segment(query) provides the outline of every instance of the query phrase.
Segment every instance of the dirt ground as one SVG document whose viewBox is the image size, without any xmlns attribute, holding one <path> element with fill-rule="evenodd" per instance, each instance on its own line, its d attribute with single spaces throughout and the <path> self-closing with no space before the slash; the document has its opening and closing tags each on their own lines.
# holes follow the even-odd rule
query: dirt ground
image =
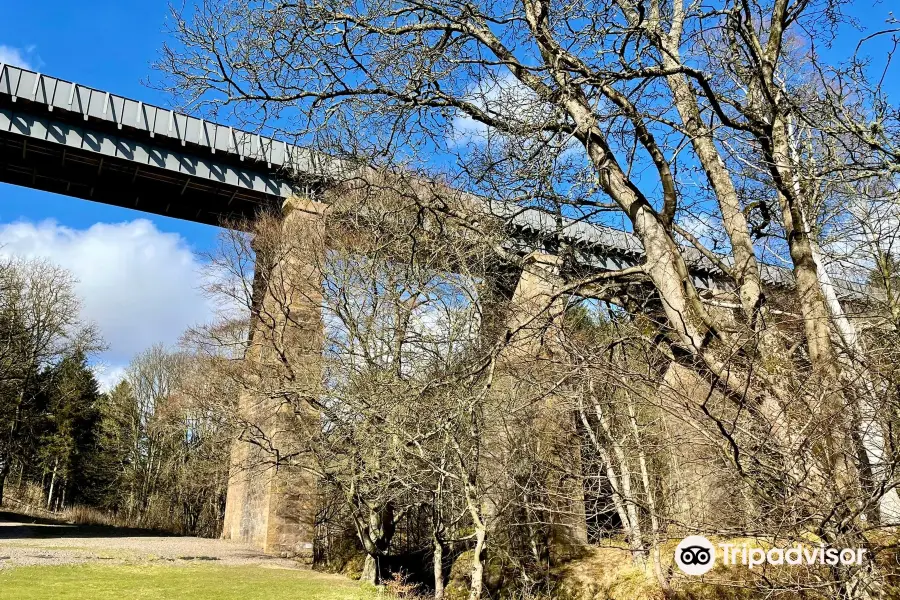
<svg viewBox="0 0 900 600">
<path fill-rule="evenodd" d="M 265 555 L 251 547 L 228 541 L 190 537 L 162 536 L 157 533 L 140 530 L 90 526 L 73 525 L 0 511 L 0 569 L 11 566 L 31 566 L 76 564 L 98 562 L 109 564 L 169 563 L 174 564 L 204 563 L 222 565 L 260 565 L 272 568 L 293 569 L 301 568 L 297 562 Z"/>
</svg>

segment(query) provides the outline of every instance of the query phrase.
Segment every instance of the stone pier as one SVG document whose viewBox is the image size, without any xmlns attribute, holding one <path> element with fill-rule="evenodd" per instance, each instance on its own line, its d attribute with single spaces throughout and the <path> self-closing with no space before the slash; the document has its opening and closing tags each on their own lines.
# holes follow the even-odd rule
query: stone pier
<svg viewBox="0 0 900 600">
<path fill-rule="evenodd" d="M 541 460 L 547 468 L 546 497 L 541 503 L 549 513 L 551 551 L 557 556 L 565 555 L 588 542 L 581 468 L 581 449 L 574 416 L 559 390 L 552 387 L 559 378 L 561 365 L 565 369 L 564 327 L 565 297 L 560 292 L 560 259 L 556 256 L 534 251 L 527 258 L 509 302 L 505 326 L 510 335 L 507 346 L 501 353 L 498 369 L 502 372 L 501 379 L 507 379 L 506 394 L 536 402 L 533 406 L 520 412 L 529 420 L 521 424 L 536 436 L 532 442 L 540 451 Z"/>
<path fill-rule="evenodd" d="M 243 435 L 233 445 L 222 537 L 250 544 L 268 553 L 312 559 L 317 507 L 317 480 L 311 469 L 304 468 L 304 444 L 319 428 L 319 415 L 314 409 L 276 400 L 254 390 L 254 373 L 283 371 L 286 364 L 304 366 L 302 372 L 285 373 L 293 389 L 316 395 L 321 385 L 323 330 L 321 313 L 322 281 L 319 269 L 324 250 L 323 204 L 295 198 L 284 203 L 280 248 L 268 248 L 256 255 L 265 254 L 272 264 L 258 264 L 254 282 L 255 309 L 252 316 L 250 338 L 245 357 L 247 388 L 239 397 L 239 413 L 246 424 Z"/>
</svg>

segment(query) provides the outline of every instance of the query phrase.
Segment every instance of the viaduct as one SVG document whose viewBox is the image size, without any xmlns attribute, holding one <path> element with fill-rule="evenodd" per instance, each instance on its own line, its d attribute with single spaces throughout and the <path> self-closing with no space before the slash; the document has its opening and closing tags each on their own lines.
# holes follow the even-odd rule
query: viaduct
<svg viewBox="0 0 900 600">
<path fill-rule="evenodd" d="M 321 191 L 334 181 L 333 161 L 305 148 L 205 120 L 15 66 L 0 64 L 0 181 L 69 196 L 215 226 L 230 218 L 252 218 L 261 210 L 316 202 Z M 303 500 L 315 483 L 273 472 L 251 475 L 239 468 L 248 451 L 237 441 L 233 450 L 233 472 L 228 489 L 223 537 L 244 541 L 269 552 L 303 554 L 310 552 L 314 533 L 310 506 Z M 503 219 L 520 254 L 551 258 L 561 242 L 575 249 L 579 262 L 595 270 L 615 270 L 640 263 L 643 249 L 637 238 L 626 232 L 574 220 L 561 221 L 539 210 L 492 206 L 492 212 Z M 698 256 L 692 262 L 692 275 L 699 288 L 715 287 L 717 270 Z M 534 277 L 523 271 L 515 294 L 526 298 L 545 293 Z M 790 285 L 790 274 L 782 269 L 764 266 L 764 278 L 774 286 Z"/>
</svg>

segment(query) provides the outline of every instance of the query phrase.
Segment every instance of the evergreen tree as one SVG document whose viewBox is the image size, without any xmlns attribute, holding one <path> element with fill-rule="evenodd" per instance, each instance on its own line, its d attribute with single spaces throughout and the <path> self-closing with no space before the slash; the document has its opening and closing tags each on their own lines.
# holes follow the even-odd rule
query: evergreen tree
<svg viewBox="0 0 900 600">
<path fill-rule="evenodd" d="M 96 471 L 92 458 L 99 452 L 97 431 L 100 420 L 100 398 L 99 387 L 83 353 L 79 351 L 72 356 L 66 358 L 57 366 L 47 369 L 42 375 L 46 382 L 43 393 L 44 425 L 40 440 L 39 459 L 44 472 L 48 476 L 47 491 L 47 506 L 51 508 L 64 505 L 67 500 L 94 504 L 97 500 L 98 489 L 94 480 L 102 475 Z"/>
</svg>

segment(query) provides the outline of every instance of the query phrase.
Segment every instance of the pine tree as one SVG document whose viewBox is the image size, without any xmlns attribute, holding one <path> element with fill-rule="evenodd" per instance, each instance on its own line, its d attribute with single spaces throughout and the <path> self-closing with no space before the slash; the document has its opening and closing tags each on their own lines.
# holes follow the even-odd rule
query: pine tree
<svg viewBox="0 0 900 600">
<path fill-rule="evenodd" d="M 39 459 L 47 478 L 47 508 L 59 507 L 70 501 L 77 501 L 93 504 L 97 499 L 94 479 L 100 476 L 92 462 L 92 457 L 99 451 L 97 433 L 100 416 L 99 406 L 101 396 L 98 385 L 83 353 L 77 351 L 73 356 L 67 357 L 57 366 L 48 369 L 41 375 L 45 382 L 43 395 L 44 425 L 40 440 Z"/>
</svg>

